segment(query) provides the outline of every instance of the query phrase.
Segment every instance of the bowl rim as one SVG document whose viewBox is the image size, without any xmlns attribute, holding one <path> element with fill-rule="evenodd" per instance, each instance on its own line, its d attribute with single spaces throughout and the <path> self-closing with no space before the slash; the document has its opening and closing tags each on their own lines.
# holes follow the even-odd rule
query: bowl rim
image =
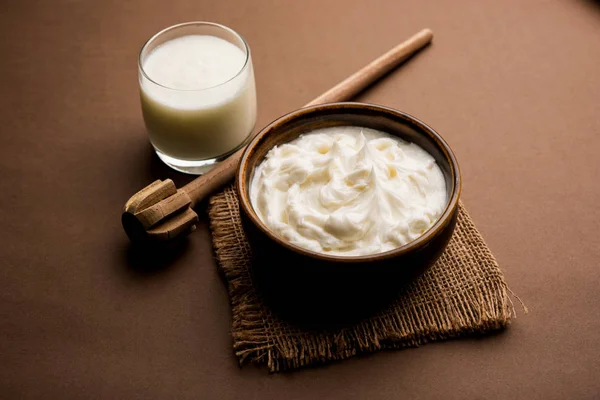
<svg viewBox="0 0 600 400">
<path fill-rule="evenodd" d="M 355 102 L 336 102 L 301 108 L 288 113 L 274 120 L 255 135 L 244 150 L 236 175 L 235 184 L 236 190 L 242 211 L 255 226 L 272 240 L 285 248 L 310 258 L 337 263 L 357 263 L 388 260 L 414 251 L 428 245 L 431 240 L 435 237 L 451 222 L 452 218 L 458 207 L 462 184 L 462 179 L 459 165 L 453 151 L 446 141 L 432 128 L 420 120 L 406 113 L 389 107 L 367 103 Z M 443 212 L 436 222 L 423 234 L 416 239 L 402 246 L 383 252 L 365 255 L 352 256 L 334 255 L 313 251 L 293 244 L 276 234 L 263 223 L 254 210 L 249 197 L 249 185 L 245 185 L 244 178 L 249 167 L 249 158 L 262 139 L 276 129 L 283 125 L 330 110 L 338 110 L 347 109 L 363 111 L 368 110 L 373 111 L 386 118 L 395 117 L 409 122 L 427 134 L 429 138 L 434 140 L 449 162 L 453 185 L 450 196 Z"/>
</svg>

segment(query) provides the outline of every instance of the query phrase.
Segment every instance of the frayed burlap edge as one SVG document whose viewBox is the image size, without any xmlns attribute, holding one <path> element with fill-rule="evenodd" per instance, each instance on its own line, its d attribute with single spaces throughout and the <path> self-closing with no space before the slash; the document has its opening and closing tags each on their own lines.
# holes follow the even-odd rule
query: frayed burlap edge
<svg viewBox="0 0 600 400">
<path fill-rule="evenodd" d="M 480 235 L 463 205 L 461 203 L 455 233 L 445 252 L 438 261 L 424 276 L 409 287 L 404 295 L 386 311 L 363 321 L 351 328 L 336 332 L 303 331 L 278 320 L 263 303 L 253 286 L 251 272 L 251 249 L 241 225 L 238 201 L 234 190 L 231 186 L 210 199 L 209 214 L 214 248 L 219 267 L 226 278 L 232 310 L 232 331 L 234 351 L 241 364 L 248 362 L 267 365 L 269 370 L 273 372 L 343 359 L 365 352 L 418 346 L 424 343 L 466 335 L 480 334 L 505 328 L 515 314 L 507 285 L 494 257 Z"/>
</svg>

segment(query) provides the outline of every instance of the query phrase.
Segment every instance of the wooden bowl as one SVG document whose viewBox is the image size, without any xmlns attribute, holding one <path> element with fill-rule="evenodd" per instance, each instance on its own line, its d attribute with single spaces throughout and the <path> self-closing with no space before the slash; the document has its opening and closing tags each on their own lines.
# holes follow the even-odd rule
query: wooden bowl
<svg viewBox="0 0 600 400">
<path fill-rule="evenodd" d="M 409 281 L 435 262 L 444 250 L 453 232 L 456 222 L 461 184 L 461 178 L 458 163 L 451 149 L 441 136 L 424 123 L 411 116 L 396 110 L 380 106 L 360 103 L 331 103 L 297 110 L 281 117 L 264 128 L 248 145 L 242 157 L 236 178 L 237 193 L 240 200 L 241 217 L 255 257 L 254 270 L 263 270 L 263 277 L 278 287 L 286 287 L 285 291 L 294 284 L 310 289 L 314 294 L 319 288 L 328 293 L 332 286 L 346 285 L 351 291 L 362 290 L 368 286 L 378 290 L 391 279 L 395 286 Z M 437 222 L 419 238 L 401 247 L 379 254 L 356 256 L 342 256 L 319 253 L 294 245 L 273 232 L 260 220 L 251 203 L 249 193 L 250 185 L 255 168 L 262 162 L 268 151 L 274 147 L 295 139 L 300 135 L 321 128 L 348 125 L 365 127 L 379 130 L 417 144 L 434 157 L 444 176 L 449 200 L 443 213 Z"/>
</svg>

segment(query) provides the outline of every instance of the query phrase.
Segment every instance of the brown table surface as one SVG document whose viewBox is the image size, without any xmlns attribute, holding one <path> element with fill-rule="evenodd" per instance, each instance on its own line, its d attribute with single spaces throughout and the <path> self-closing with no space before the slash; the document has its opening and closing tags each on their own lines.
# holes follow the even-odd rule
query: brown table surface
<svg viewBox="0 0 600 400">
<path fill-rule="evenodd" d="M 0 393 L 2 398 L 257 398 L 296 399 L 455 398 L 583 399 L 600 397 L 600 243 L 598 239 L 600 174 L 600 3 L 589 1 L 457 1 L 450 4 L 430 1 L 219 1 L 197 0 L 148 1 L 4 1 L 0 9 L 0 263 Z M 488 337 L 453 340 L 402 351 L 390 351 L 290 373 L 274 374 L 253 366 L 239 368 L 232 351 L 228 296 L 214 264 L 206 214 L 183 252 L 153 272 L 143 271 L 120 226 L 121 206 L 130 195 L 156 178 L 183 177 L 168 171 L 153 156 L 145 134 L 138 98 L 136 57 L 144 40 L 163 27 L 187 20 L 211 20 L 231 26 L 245 36 L 252 48 L 259 95 L 259 126 L 303 104 L 421 28 L 430 27 L 435 33 L 434 45 L 357 99 L 402 109 L 434 126 L 456 150 L 464 176 L 463 199 L 499 261 L 510 286 L 529 307 L 506 332 Z"/>
</svg>

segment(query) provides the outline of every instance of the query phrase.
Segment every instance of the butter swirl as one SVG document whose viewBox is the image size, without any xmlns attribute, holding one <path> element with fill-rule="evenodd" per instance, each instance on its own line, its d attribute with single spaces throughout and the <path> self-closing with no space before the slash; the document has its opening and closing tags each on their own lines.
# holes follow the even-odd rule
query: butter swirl
<svg viewBox="0 0 600 400">
<path fill-rule="evenodd" d="M 250 188 L 251 203 L 259 217 L 272 231 L 294 244 L 316 252 L 349 256 L 373 254 L 388 251 L 413 241 L 429 229 L 439 218 L 447 203 L 445 180 L 439 167 L 431 155 L 418 146 L 372 129 L 346 126 L 315 130 L 291 142 L 271 149 L 263 161 L 255 171 Z"/>
</svg>

